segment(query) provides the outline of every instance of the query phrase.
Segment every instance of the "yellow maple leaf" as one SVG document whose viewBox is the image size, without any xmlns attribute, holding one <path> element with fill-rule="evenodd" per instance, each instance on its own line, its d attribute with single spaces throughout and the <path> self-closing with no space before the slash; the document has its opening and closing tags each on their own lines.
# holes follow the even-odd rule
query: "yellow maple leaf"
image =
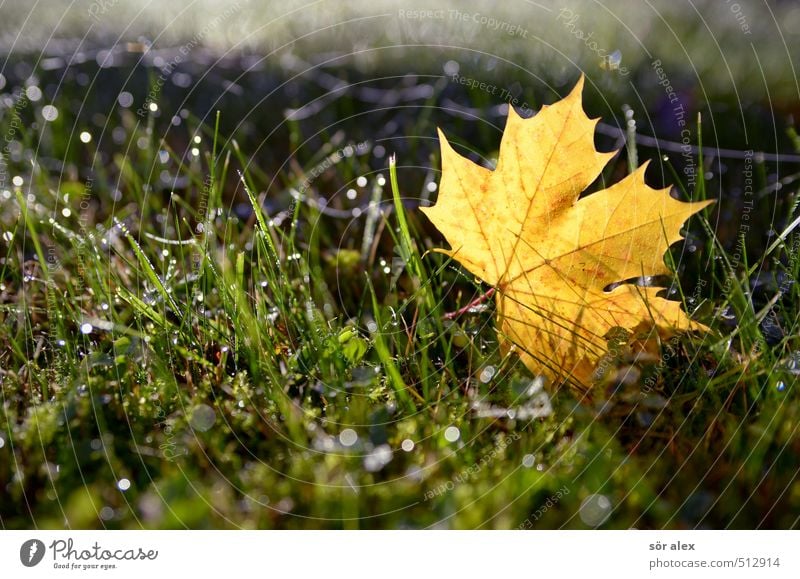
<svg viewBox="0 0 800 579">
<path fill-rule="evenodd" d="M 655 328 L 663 337 L 682 330 L 707 330 L 705 326 L 690 320 L 677 303 L 656 296 L 660 288 L 621 283 L 609 292 L 604 287 L 637 277 L 670 274 L 663 257 L 670 244 L 682 239 L 680 228 L 687 219 L 712 201 L 685 203 L 672 198 L 668 189 L 655 190 L 644 182 L 646 164 L 614 185 L 579 199 L 582 192 L 596 179 L 615 152 L 603 153 L 596 151 L 593 139 L 597 119 L 589 119 L 582 109 L 583 76 L 569 95 L 525 121 L 510 107 L 495 171 L 481 167 L 455 152 L 440 129 L 442 173 L 438 203 L 422 210 L 443 234 L 452 249 L 447 252 L 480 279 L 496 288 L 497 323 L 502 345 L 516 344 L 527 367 L 556 384 L 567 382 L 582 389 L 590 389 L 599 359 L 607 354 L 609 332 L 618 326 L 632 332 Z"/>
</svg>

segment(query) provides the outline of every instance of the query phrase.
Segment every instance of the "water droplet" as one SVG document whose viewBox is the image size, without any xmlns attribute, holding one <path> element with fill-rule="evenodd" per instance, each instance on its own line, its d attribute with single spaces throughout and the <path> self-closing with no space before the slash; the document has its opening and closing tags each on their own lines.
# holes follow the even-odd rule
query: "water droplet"
<svg viewBox="0 0 800 579">
<path fill-rule="evenodd" d="M 0 449 L 4 447 L 5 445 L 5 441 L 4 437 L 0 436 Z"/>
<path fill-rule="evenodd" d="M 111 507 L 105 506 L 100 510 L 99 514 L 101 519 L 105 521 L 112 519 L 114 516 L 114 511 Z"/>
<path fill-rule="evenodd" d="M 788 360 L 785 365 L 787 370 L 794 375 L 800 375 L 800 351 L 795 351 L 790 354 Z"/>
<path fill-rule="evenodd" d="M 426 188 L 428 192 L 432 193 L 436 191 L 437 189 L 437 185 L 436 183 L 431 181 L 427 183 Z"/>
<path fill-rule="evenodd" d="M 482 371 L 479 376 L 479 380 L 483 383 L 488 383 L 494 376 L 496 372 L 495 368 L 492 366 L 486 366 Z"/>
<path fill-rule="evenodd" d="M 26 95 L 28 99 L 34 102 L 41 100 L 42 96 L 42 92 L 40 88 L 35 85 L 31 85 L 26 88 Z"/>
<path fill-rule="evenodd" d="M 17 187 L 21 187 L 24 183 L 23 177 L 19 176 L 14 176 L 12 179 L 12 184 Z M 34 201 L 30 199 L 29 199 L 29 201 Z"/>
<path fill-rule="evenodd" d="M 587 526 L 596 527 L 604 523 L 611 513 L 612 507 L 611 503 L 605 495 L 599 494 L 591 494 L 582 501 L 579 511 L 580 518 Z"/>
<path fill-rule="evenodd" d="M 453 60 L 449 60 L 444 64 L 443 68 L 445 75 L 452 77 L 458 73 L 460 69 L 459 63 Z"/>
<path fill-rule="evenodd" d="M 522 464 L 525 468 L 531 468 L 533 467 L 535 463 L 535 459 L 534 455 L 530 454 L 527 454 L 523 457 Z"/>
<path fill-rule="evenodd" d="M 80 329 L 81 333 L 86 335 L 91 333 L 93 330 L 93 326 L 89 323 L 83 323 L 80 327 Z"/>
<path fill-rule="evenodd" d="M 445 431 L 444 436 L 447 441 L 452 443 L 457 441 L 460 437 L 460 431 L 457 427 L 453 426 L 449 426 Z"/>
<path fill-rule="evenodd" d="M 401 446 L 402 450 L 406 452 L 410 452 L 414 449 L 415 445 L 414 441 L 410 439 L 406 439 L 402 441 Z"/>
<path fill-rule="evenodd" d="M 11 242 L 13 239 L 13 234 L 11 231 L 7 231 L 3 233 L 3 239 L 8 242 Z"/>
<path fill-rule="evenodd" d="M 358 440 L 358 435 L 353 429 L 347 428 L 341 431 L 339 436 L 339 440 L 342 446 L 349 447 L 353 446 Z"/>
<path fill-rule="evenodd" d="M 71 209 L 64 207 L 61 212 L 63 217 L 67 218 L 71 216 Z"/>
<path fill-rule="evenodd" d="M 84 132 L 81 132 L 79 137 L 82 143 L 88 144 L 92 140 L 92 136 L 89 132 L 85 131 L 82 131 Z"/>
<path fill-rule="evenodd" d="M 130 488 L 131 484 L 128 478 L 121 478 L 117 483 L 117 488 L 121 491 L 126 491 Z"/>
<path fill-rule="evenodd" d="M 782 381 L 778 381 L 776 385 L 776 389 L 780 392 L 781 392 L 785 391 L 786 387 L 786 384 Z"/>
<path fill-rule="evenodd" d="M 133 103 L 133 95 L 129 92 L 123 90 L 118 96 L 117 100 L 120 106 L 124 108 L 130 107 Z"/>
<path fill-rule="evenodd" d="M 388 445 L 384 444 L 377 447 L 366 456 L 364 460 L 364 468 L 369 472 L 376 472 L 380 470 L 392 460 L 393 454 L 391 449 Z"/>
<path fill-rule="evenodd" d="M 367 184 L 367 178 L 364 176 L 359 176 L 357 179 L 356 183 L 358 187 L 365 187 Z"/>
<path fill-rule="evenodd" d="M 45 105 L 42 109 L 41 114 L 45 121 L 50 122 L 55 121 L 58 116 L 58 110 L 55 106 L 51 105 Z"/>
<path fill-rule="evenodd" d="M 216 414 L 213 408 L 205 404 L 200 404 L 194 408 L 191 415 L 190 422 L 191 427 L 196 430 L 201 432 L 205 432 L 212 428 L 216 419 Z"/>
</svg>

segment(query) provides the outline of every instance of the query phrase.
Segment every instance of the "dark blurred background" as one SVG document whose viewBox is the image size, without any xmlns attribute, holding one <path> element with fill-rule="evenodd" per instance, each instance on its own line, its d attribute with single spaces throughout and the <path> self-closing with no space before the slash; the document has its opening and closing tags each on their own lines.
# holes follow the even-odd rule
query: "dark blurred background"
<svg viewBox="0 0 800 579">
<path fill-rule="evenodd" d="M 700 176 L 706 178 L 709 196 L 730 200 L 721 206 L 717 233 L 728 246 L 735 242 L 742 178 L 742 150 L 760 151 L 761 196 L 771 196 L 782 183 L 792 183 L 800 166 L 795 126 L 800 99 L 795 61 L 800 43 L 800 4 L 793 1 L 724 0 L 633 2 L 444 2 L 413 4 L 387 1 L 315 2 L 79 0 L 49 0 L 35 3 L 17 2 L 1 6 L 0 49 L 4 55 L 0 76 L 0 108 L 35 129 L 45 120 L 53 129 L 27 148 L 20 141 L 9 148 L 9 161 L 19 165 L 34 157 L 71 178 L 85 178 L 84 172 L 108 165 L 116 155 L 131 156 L 130 135 L 141 125 L 190 159 L 193 136 L 213 125 L 218 110 L 222 135 L 236 138 L 249 161 L 260 170 L 271 202 L 282 205 L 277 192 L 291 184 L 290 174 L 348 143 L 368 142 L 371 167 L 385 170 L 388 155 L 396 151 L 401 162 L 422 168 L 406 174 L 408 194 L 425 196 L 436 145 L 435 126 L 449 128 L 464 152 L 486 163 L 498 146 L 508 102 L 526 115 L 566 94 L 582 71 L 587 77 L 585 97 L 589 115 L 603 118 L 598 138 L 600 148 L 622 148 L 630 114 L 640 139 L 639 160 L 656 159 L 650 179 L 692 190 Z M 780 227 L 785 201 L 776 197 L 760 206 L 765 231 L 747 238 L 757 252 L 769 239 L 770 231 Z M 694 166 L 701 134 L 705 152 L 703 170 Z M 76 135 L 90 134 L 92 148 L 75 147 Z M 21 108 L 10 94 L 25 90 L 28 98 Z M 314 184 L 319 190 L 338 188 L 323 177 Z M 229 201 L 246 205 L 242 190 Z M 177 183 L 167 177 L 162 188 L 173 189 Z M 702 132 L 697 125 L 697 113 L 702 113 Z"/>
</svg>

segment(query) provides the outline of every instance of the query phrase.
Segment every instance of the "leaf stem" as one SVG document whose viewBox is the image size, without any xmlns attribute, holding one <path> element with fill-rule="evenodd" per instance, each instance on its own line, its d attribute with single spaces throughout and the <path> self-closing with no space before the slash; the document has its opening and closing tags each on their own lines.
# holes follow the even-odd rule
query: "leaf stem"
<svg viewBox="0 0 800 579">
<path fill-rule="evenodd" d="M 472 308 L 482 303 L 493 296 L 495 292 L 495 288 L 493 287 L 465 306 L 456 311 L 447 313 L 444 314 L 443 318 L 447 320 L 452 320 L 468 312 Z"/>
</svg>

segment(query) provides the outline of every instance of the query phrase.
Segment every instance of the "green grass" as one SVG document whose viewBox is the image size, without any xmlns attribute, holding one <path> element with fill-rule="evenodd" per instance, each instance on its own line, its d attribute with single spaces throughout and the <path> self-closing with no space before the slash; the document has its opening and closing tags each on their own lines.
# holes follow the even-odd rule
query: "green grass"
<svg viewBox="0 0 800 579">
<path fill-rule="evenodd" d="M 117 123 L 129 129 L 124 143 L 103 163 L 60 126 L 47 135 L 26 129 L 24 147 L 39 152 L 32 163 L 11 162 L 9 172 L 25 177 L 3 200 L 0 281 L 0 437 L 0 522 L 4 528 L 140 528 L 566 528 L 757 527 L 797 527 L 800 504 L 797 375 L 800 370 L 797 317 L 800 300 L 798 253 L 798 234 L 787 225 L 796 217 L 795 191 L 783 191 L 790 217 L 762 252 L 737 251 L 717 239 L 714 208 L 689 222 L 691 250 L 669 254 L 683 282 L 675 293 L 696 318 L 714 329 L 708 336 L 683 336 L 666 344 L 662 358 L 645 361 L 620 348 L 591 404 L 564 390 L 543 394 L 536 379 L 513 357 L 499 354 L 491 302 L 450 321 L 444 314 L 465 306 L 487 289 L 443 255 L 428 250 L 443 245 L 421 214 L 403 201 L 419 197 L 419 179 L 439 181 L 408 156 L 375 173 L 367 155 L 352 154 L 329 166 L 295 202 L 306 176 L 349 140 L 332 141 L 274 175 L 255 167 L 234 134 L 222 134 L 218 118 L 209 126 L 191 117 L 181 131 L 201 136 L 196 157 L 155 138 L 154 117 L 138 123 L 130 110 Z M 367 213 L 353 220 L 328 217 L 315 198 L 354 187 Z M 66 165 L 94 167 L 90 183 L 84 170 L 57 172 L 37 158 L 62 157 Z M 611 182 L 629 169 L 624 154 L 612 163 L 603 179 Z M 610 501 L 608 518 L 597 516 L 592 496 L 600 494 Z M 161 169 L 186 185 L 155 186 Z M 303 143 L 310 136 L 292 124 L 290 143 Z M 249 201 L 253 212 L 240 217 L 233 204 Z M 491 151 L 496 142 L 473 142 L 475 151 Z M 422 121 L 417 134 L 434 133 L 431 121 Z M 702 180 L 691 196 L 706 196 Z M 275 200 L 286 201 L 280 210 L 268 209 Z M 503 417 L 487 410 L 508 409 Z"/>
</svg>

